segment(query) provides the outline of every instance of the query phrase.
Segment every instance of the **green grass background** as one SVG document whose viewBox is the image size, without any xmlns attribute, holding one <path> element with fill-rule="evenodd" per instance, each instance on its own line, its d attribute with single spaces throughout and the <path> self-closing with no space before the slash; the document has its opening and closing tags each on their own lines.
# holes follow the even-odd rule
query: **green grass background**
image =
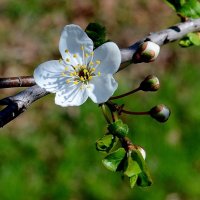
<svg viewBox="0 0 200 200">
<path fill-rule="evenodd" d="M 101 162 L 103 155 L 95 150 L 95 141 L 106 132 L 106 123 L 99 108 L 89 100 L 83 105 L 79 107 L 62 108 L 54 104 L 54 95 L 49 95 L 37 101 L 23 114 L 0 130 L 0 200 L 80 200 L 90 199 L 99 200 L 128 200 L 132 199 L 139 200 L 198 200 L 200 196 L 200 122 L 200 67 L 199 47 L 193 47 L 186 49 L 181 49 L 176 42 L 162 47 L 160 55 L 154 63 L 146 64 L 131 65 L 126 69 L 115 76 L 120 84 L 116 94 L 124 93 L 136 87 L 148 74 L 153 74 L 159 77 L 161 84 L 161 89 L 155 93 L 147 93 L 141 92 L 117 101 L 124 104 L 128 110 L 143 111 L 148 110 L 156 104 L 163 103 L 169 106 L 172 112 L 171 117 L 166 124 L 161 124 L 148 117 L 123 116 L 123 120 L 130 126 L 130 137 L 134 143 L 144 147 L 147 154 L 147 160 L 154 182 L 151 187 L 130 189 L 129 185 L 121 179 L 120 174 L 110 172 L 104 168 Z M 130 45 L 151 32 L 158 31 L 179 22 L 179 18 L 173 12 L 163 1 L 155 0 L 150 1 L 144 0 L 100 0 L 87 0 L 83 1 L 77 0 L 49 0 L 45 1 L 35 0 L 0 0 L 0 77 L 31 75 L 35 67 L 46 60 L 59 59 L 58 44 L 60 33 L 64 25 L 72 23 L 78 24 L 85 28 L 89 22 L 99 22 L 106 26 L 109 39 L 113 40 L 122 48 Z M 22 89 L 3 89 L 0 94 L 1 98 L 14 94 Z"/>
</svg>

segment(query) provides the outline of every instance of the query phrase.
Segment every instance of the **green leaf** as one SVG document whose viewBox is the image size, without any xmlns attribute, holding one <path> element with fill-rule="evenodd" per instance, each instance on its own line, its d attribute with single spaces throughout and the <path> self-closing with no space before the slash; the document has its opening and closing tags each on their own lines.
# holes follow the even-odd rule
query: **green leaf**
<svg viewBox="0 0 200 200">
<path fill-rule="evenodd" d="M 179 42 L 179 45 L 182 47 L 188 47 L 193 46 L 193 44 L 190 40 L 188 36 L 183 37 Z"/>
<path fill-rule="evenodd" d="M 189 33 L 188 36 L 190 40 L 194 45 L 199 46 L 200 44 L 200 32 L 197 32 L 193 33 Z"/>
<path fill-rule="evenodd" d="M 126 161 L 124 174 L 129 177 L 131 177 L 138 174 L 142 172 L 140 167 L 136 161 L 131 158 L 133 157 L 129 156 L 128 155 L 128 159 Z"/>
<path fill-rule="evenodd" d="M 181 7 L 177 9 L 177 12 L 183 16 L 186 17 L 192 18 L 196 18 L 200 17 L 200 2 L 196 0 L 187 0 Z"/>
<path fill-rule="evenodd" d="M 92 39 L 92 40 L 94 44 L 94 48 L 96 48 L 101 45 L 105 43 L 106 41 L 107 43 L 106 36 L 106 31 L 105 27 L 97 23 L 91 23 L 86 27 L 85 31 L 90 39 Z"/>
<path fill-rule="evenodd" d="M 171 7 L 180 15 L 183 17 L 193 18 L 197 18 L 200 17 L 200 2 L 197 0 L 165 0 L 168 4 Z"/>
<path fill-rule="evenodd" d="M 152 184 L 152 180 L 150 175 L 149 170 L 143 157 L 139 150 L 132 150 L 131 157 L 132 155 L 132 159 L 136 161 L 140 167 L 141 171 L 142 171 L 138 176 L 137 183 L 138 185 L 143 187 L 148 186 L 150 186 Z"/>
<path fill-rule="evenodd" d="M 137 184 L 138 186 L 145 187 L 153 185 L 152 184 L 152 180 L 149 173 L 142 172 L 138 175 Z"/>
<path fill-rule="evenodd" d="M 128 133 L 129 129 L 126 123 L 125 125 L 122 121 L 123 120 L 118 120 L 114 122 L 108 126 L 108 131 L 112 134 L 118 136 L 119 138 L 121 137 L 125 137 Z"/>
<path fill-rule="evenodd" d="M 106 135 L 96 141 L 96 149 L 99 151 L 104 151 L 109 152 L 109 151 L 114 145 L 116 141 L 116 137 L 112 136 L 114 135 L 109 134 L 107 135 Z"/>
<path fill-rule="evenodd" d="M 200 33 L 198 32 L 194 32 L 196 33 L 189 33 L 183 38 L 179 41 L 179 45 L 182 47 L 188 47 L 193 45 L 200 46 Z"/>
<path fill-rule="evenodd" d="M 119 149 L 107 155 L 102 161 L 105 167 L 110 170 L 114 172 L 117 171 L 117 170 L 119 166 L 123 160 L 126 154 L 126 150 L 125 152 L 124 148 L 119 148 Z"/>
<path fill-rule="evenodd" d="M 130 177 L 130 180 L 129 178 L 131 188 L 133 188 L 135 185 L 138 178 L 138 175 L 133 175 L 135 176 Z"/>
</svg>

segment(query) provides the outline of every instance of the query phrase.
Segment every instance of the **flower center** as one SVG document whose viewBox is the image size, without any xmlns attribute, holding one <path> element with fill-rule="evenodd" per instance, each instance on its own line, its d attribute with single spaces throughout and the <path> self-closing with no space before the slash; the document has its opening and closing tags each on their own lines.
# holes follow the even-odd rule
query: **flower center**
<svg viewBox="0 0 200 200">
<path fill-rule="evenodd" d="M 92 79 L 92 76 L 94 76 L 93 72 L 96 70 L 94 68 L 90 69 L 84 68 L 85 67 L 80 67 L 80 70 L 78 72 L 79 80 L 82 82 L 86 82 Z"/>
<path fill-rule="evenodd" d="M 63 76 L 67 77 L 66 82 L 66 83 L 70 83 L 77 84 L 81 82 L 87 85 L 90 80 L 95 76 L 97 75 L 100 76 L 101 74 L 100 72 L 94 73 L 96 71 L 96 67 L 101 63 L 99 60 L 97 60 L 93 62 L 93 56 L 94 52 L 92 52 L 89 54 L 85 53 L 85 50 L 83 45 L 82 44 L 81 49 L 83 53 L 82 58 L 82 64 L 77 64 L 79 65 L 75 66 L 71 64 L 71 60 L 77 60 L 77 54 L 71 54 L 70 55 L 69 50 L 66 49 L 65 52 L 68 56 L 65 60 L 66 63 L 70 65 L 73 69 L 73 70 L 68 71 L 68 67 L 66 67 L 64 72 L 61 73 L 61 76 Z M 64 61 L 60 60 L 60 64 L 61 63 Z"/>
</svg>

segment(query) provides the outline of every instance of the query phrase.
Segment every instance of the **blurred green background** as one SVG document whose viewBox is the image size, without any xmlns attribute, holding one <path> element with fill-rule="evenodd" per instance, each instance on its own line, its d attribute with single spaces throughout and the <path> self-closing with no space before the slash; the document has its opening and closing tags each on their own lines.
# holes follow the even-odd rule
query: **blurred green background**
<svg viewBox="0 0 200 200">
<path fill-rule="evenodd" d="M 116 76 L 120 86 L 115 94 L 120 94 L 136 87 L 149 74 L 157 75 L 161 83 L 161 89 L 155 93 L 147 93 L 141 92 L 118 101 L 125 104 L 127 109 L 138 111 L 148 110 L 156 104 L 163 103 L 171 108 L 172 114 L 167 123 L 161 124 L 148 117 L 123 116 L 123 120 L 130 126 L 130 137 L 134 143 L 143 146 L 147 153 L 147 160 L 154 182 L 150 188 L 138 188 L 130 189 L 129 185 L 121 179 L 120 174 L 113 173 L 104 168 L 101 162 L 103 155 L 95 150 L 95 141 L 106 132 L 106 123 L 97 105 L 93 104 L 90 100 L 80 107 L 62 108 L 54 104 L 54 95 L 50 95 L 37 101 L 23 114 L 0 130 L 0 200 L 83 200 L 87 199 L 102 200 L 127 200 L 134 199 L 141 200 L 145 199 L 152 200 L 200 200 L 200 112 L 200 99 L 199 84 L 200 70 L 199 66 L 200 60 L 198 47 L 191 47 L 187 49 L 181 49 L 175 42 L 162 47 L 160 55 L 154 63 L 146 64 L 131 65 Z M 121 48 L 129 46 L 150 32 L 158 31 L 179 22 L 179 18 L 173 12 L 162 0 L 83 0 L 48 0 L 44 1 L 36 0 L 0 0 L 0 76 L 3 77 L 27 75 L 31 75 L 35 67 L 44 61 L 59 58 L 58 43 L 61 31 L 64 25 L 74 23 L 85 28 L 89 22 L 98 22 L 106 26 L 109 38 L 117 43 Z M 3 89 L 0 94 L 0 98 L 15 94 L 22 89 Z"/>
</svg>

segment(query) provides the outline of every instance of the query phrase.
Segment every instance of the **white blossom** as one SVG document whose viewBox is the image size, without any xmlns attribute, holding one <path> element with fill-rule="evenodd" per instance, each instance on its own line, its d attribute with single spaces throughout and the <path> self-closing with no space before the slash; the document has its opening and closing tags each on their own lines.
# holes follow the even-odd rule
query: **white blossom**
<svg viewBox="0 0 200 200">
<path fill-rule="evenodd" d="M 121 56 L 120 51 L 116 44 L 112 42 L 108 42 L 93 50 L 93 42 L 79 26 L 75 25 L 68 25 L 63 28 L 59 44 L 59 48 L 62 58 L 59 60 L 53 60 L 42 63 L 34 70 L 34 78 L 36 83 L 41 87 L 52 93 L 56 93 L 55 99 L 55 103 L 61 106 L 78 106 L 82 104 L 90 97 L 92 101 L 99 104 L 107 101 L 112 96 L 118 85 L 113 76 L 117 71 L 121 62 Z"/>
</svg>

